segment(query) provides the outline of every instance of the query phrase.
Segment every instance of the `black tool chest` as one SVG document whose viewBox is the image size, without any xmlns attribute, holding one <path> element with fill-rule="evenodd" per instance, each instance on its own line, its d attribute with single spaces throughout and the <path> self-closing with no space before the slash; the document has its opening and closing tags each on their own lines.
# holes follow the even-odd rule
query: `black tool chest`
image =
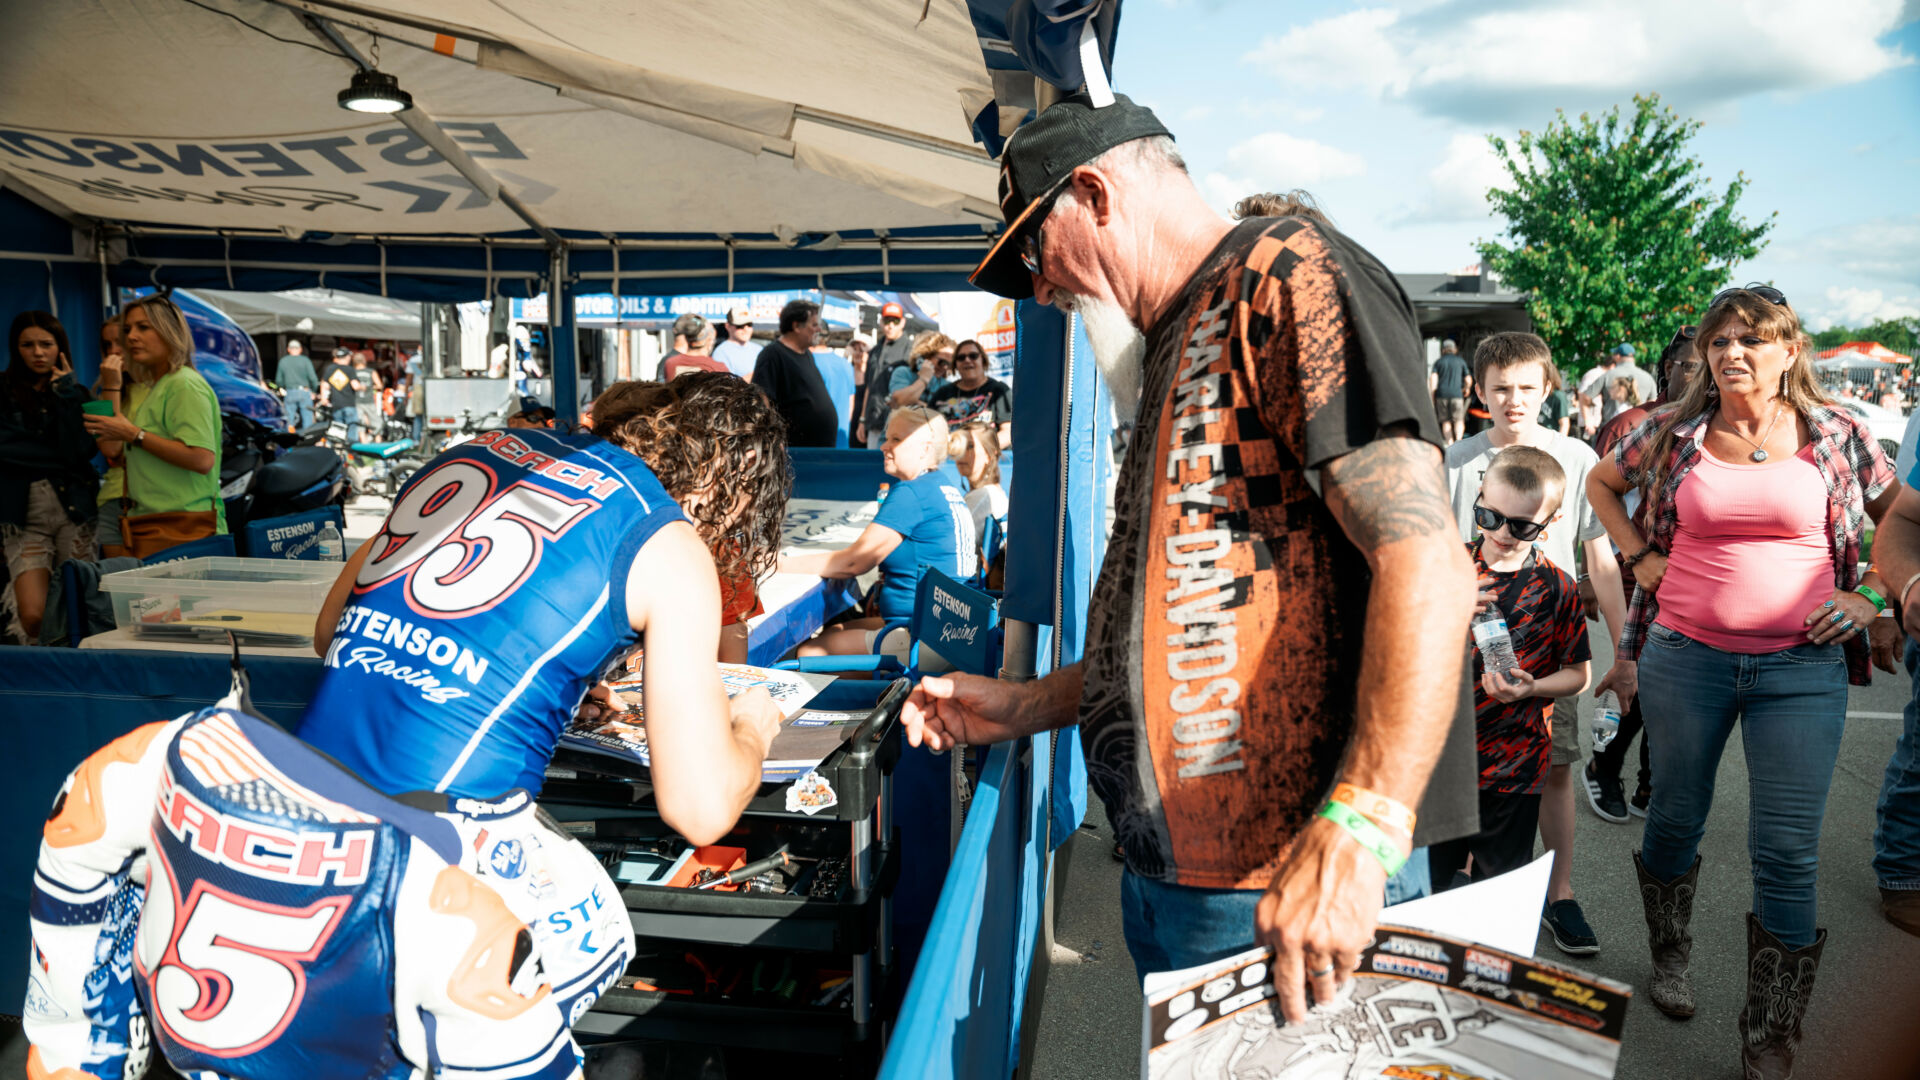
<svg viewBox="0 0 1920 1080">
<path fill-rule="evenodd" d="M 891 819 L 893 770 L 901 754 L 900 712 L 910 688 L 905 679 L 886 683 L 842 679 L 826 687 L 806 708 L 868 714 L 848 738 L 816 768 L 838 802 L 811 815 L 788 809 L 789 784 L 764 784 L 720 846 L 744 849 L 749 864 L 784 847 L 798 868 L 785 892 L 699 890 L 616 880 L 636 936 L 636 959 L 627 972 L 574 1027 L 581 1041 L 640 1039 L 722 1046 L 751 1062 L 757 1053 L 819 1056 L 803 1073 L 867 1078 L 876 1073 L 889 1023 L 893 964 L 890 900 L 898 873 L 898 838 Z M 555 756 L 540 803 L 616 871 L 623 851 L 659 842 L 666 829 L 653 810 L 653 792 L 643 767 L 564 747 Z"/>
</svg>

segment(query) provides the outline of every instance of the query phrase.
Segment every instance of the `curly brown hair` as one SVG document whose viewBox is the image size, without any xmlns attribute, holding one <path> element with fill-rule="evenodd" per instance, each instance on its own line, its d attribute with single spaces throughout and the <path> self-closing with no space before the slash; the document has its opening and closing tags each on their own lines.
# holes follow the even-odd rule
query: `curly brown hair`
<svg viewBox="0 0 1920 1080">
<path fill-rule="evenodd" d="M 762 392 L 733 374 L 717 372 L 688 372 L 668 382 L 625 381 L 611 386 L 592 403 L 593 433 L 641 457 L 682 509 L 713 553 L 722 580 L 757 579 L 775 563 L 781 540 L 781 528 L 792 483 L 785 421 Z M 744 493 L 745 503 L 726 495 Z"/>
</svg>

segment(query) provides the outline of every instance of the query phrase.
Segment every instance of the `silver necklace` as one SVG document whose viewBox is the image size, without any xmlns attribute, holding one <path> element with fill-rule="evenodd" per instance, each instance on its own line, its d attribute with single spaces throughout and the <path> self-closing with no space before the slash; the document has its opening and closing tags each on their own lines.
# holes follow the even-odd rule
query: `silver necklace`
<svg viewBox="0 0 1920 1080">
<path fill-rule="evenodd" d="M 1737 429 L 1731 420 L 1723 415 L 1722 418 L 1731 432 L 1754 447 L 1749 456 L 1754 463 L 1765 462 L 1770 457 L 1764 447 L 1781 413 L 1781 406 L 1776 402 L 1776 407 L 1767 427 L 1758 442 L 1748 438 Z"/>
</svg>

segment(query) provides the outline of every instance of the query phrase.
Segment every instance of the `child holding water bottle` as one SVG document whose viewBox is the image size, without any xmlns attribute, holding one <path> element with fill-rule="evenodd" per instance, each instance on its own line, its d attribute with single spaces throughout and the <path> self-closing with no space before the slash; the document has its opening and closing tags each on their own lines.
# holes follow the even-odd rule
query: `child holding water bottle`
<svg viewBox="0 0 1920 1080">
<path fill-rule="evenodd" d="M 1552 455 L 1530 446 L 1514 446 L 1501 451 L 1486 470 L 1471 511 L 1480 536 L 1469 545 L 1480 576 L 1482 613 L 1474 622 L 1476 733 L 1480 770 L 1480 834 L 1432 845 L 1429 854 L 1434 889 L 1452 888 L 1471 855 L 1473 881 L 1514 870 L 1530 861 L 1539 817 L 1542 788 L 1551 763 L 1553 700 L 1580 693 L 1588 685 L 1590 656 L 1583 608 L 1574 579 L 1534 546 L 1558 517 L 1566 487 L 1566 473 Z"/>
</svg>

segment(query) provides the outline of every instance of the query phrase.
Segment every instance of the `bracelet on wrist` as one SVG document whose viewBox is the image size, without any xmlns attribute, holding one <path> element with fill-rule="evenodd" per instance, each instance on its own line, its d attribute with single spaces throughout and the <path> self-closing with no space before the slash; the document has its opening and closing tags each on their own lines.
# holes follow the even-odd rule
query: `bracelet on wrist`
<svg viewBox="0 0 1920 1080">
<path fill-rule="evenodd" d="M 1389 877 L 1397 873 L 1408 858 L 1379 826 L 1350 806 L 1343 803 L 1330 801 L 1319 810 L 1318 815 L 1342 827 L 1346 833 L 1377 859 Z"/>
<path fill-rule="evenodd" d="M 1637 552 L 1623 560 L 1623 565 L 1626 569 L 1631 570 L 1648 555 L 1654 552 L 1653 544 L 1648 543 Z"/>
<path fill-rule="evenodd" d="M 1909 595 L 1917 582 L 1920 582 L 1920 573 L 1916 573 L 1905 582 L 1899 594 L 1899 609 L 1904 612 Z"/>
<path fill-rule="evenodd" d="M 1862 584 L 1853 591 L 1869 600 L 1874 606 L 1877 614 L 1887 611 L 1887 601 L 1878 593 L 1866 585 Z"/>
<path fill-rule="evenodd" d="M 1328 801 L 1345 804 L 1381 826 L 1396 828 L 1412 836 L 1417 815 L 1403 803 L 1386 795 L 1344 781 L 1336 784 Z"/>
</svg>

